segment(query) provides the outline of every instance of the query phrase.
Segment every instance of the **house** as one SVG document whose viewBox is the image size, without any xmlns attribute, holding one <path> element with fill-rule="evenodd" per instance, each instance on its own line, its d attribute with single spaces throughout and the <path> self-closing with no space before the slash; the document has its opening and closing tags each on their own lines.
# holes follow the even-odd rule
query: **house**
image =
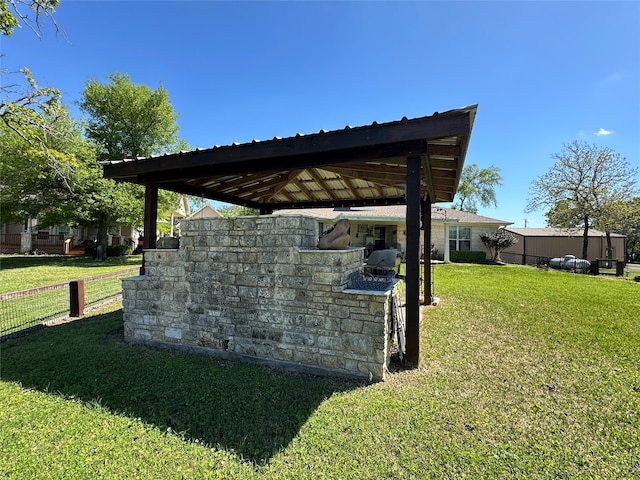
<svg viewBox="0 0 640 480">
<path fill-rule="evenodd" d="M 368 253 L 373 250 L 388 248 L 396 249 L 404 256 L 406 249 L 406 206 L 402 205 L 385 206 L 338 208 L 289 209 L 274 211 L 278 215 L 307 215 L 317 219 L 320 233 L 325 232 L 338 220 L 347 219 L 351 225 L 351 247 L 365 247 Z M 433 245 L 434 257 L 443 259 L 448 262 L 450 251 L 487 251 L 478 235 L 512 224 L 505 221 L 434 205 L 431 209 L 431 240 Z M 425 251 L 421 245 L 421 252 Z"/>
<path fill-rule="evenodd" d="M 507 228 L 519 241 L 501 252 L 502 260 L 509 263 L 526 264 L 537 264 L 540 260 L 568 255 L 573 255 L 581 259 L 583 255 L 583 228 L 566 229 L 558 228 Z M 606 233 L 591 228 L 588 233 L 589 238 L 587 260 L 603 259 L 607 257 L 606 251 L 607 247 Z M 626 247 L 626 236 L 612 233 L 611 238 L 613 253 L 612 258 L 624 262 Z"/>
<path fill-rule="evenodd" d="M 84 243 L 96 241 L 98 233 L 98 225 L 72 227 L 59 225 L 46 227 L 38 226 L 38 219 L 30 219 L 22 223 L 8 223 L 0 225 L 0 253 L 25 253 L 35 251 L 51 254 L 68 254 L 70 250 L 77 248 L 82 251 Z M 158 231 L 166 235 L 173 236 L 178 233 L 179 219 L 195 216 L 198 218 L 203 216 L 212 217 L 221 216 L 216 210 L 209 206 L 205 206 L 192 215 L 190 209 L 187 196 L 182 195 L 177 208 L 166 213 L 167 220 L 159 220 Z M 108 228 L 108 245 L 118 245 L 125 244 L 135 248 L 140 237 L 139 228 L 129 224 L 116 224 Z"/>
<path fill-rule="evenodd" d="M 61 226 L 39 227 L 36 218 L 23 223 L 10 223 L 2 224 L 0 228 L 0 253 L 10 254 L 15 253 L 25 253 L 35 251 L 50 254 L 65 254 L 76 247 L 82 247 L 84 242 L 96 240 L 97 232 L 97 227 L 77 227 Z M 134 245 L 138 236 L 138 231 L 129 225 L 118 225 L 109 229 L 108 236 L 108 245 L 114 245 L 125 244 Z"/>
<path fill-rule="evenodd" d="M 215 208 L 208 204 L 206 204 L 192 214 L 187 217 L 192 218 L 218 218 L 223 217 Z"/>
</svg>

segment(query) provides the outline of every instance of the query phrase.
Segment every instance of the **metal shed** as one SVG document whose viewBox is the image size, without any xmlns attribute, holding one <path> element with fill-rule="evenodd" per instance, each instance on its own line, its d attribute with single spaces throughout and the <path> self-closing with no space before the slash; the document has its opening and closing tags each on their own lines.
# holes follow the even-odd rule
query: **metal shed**
<svg viewBox="0 0 640 480">
<path fill-rule="evenodd" d="M 526 264 L 536 264 L 540 259 L 558 257 L 570 254 L 582 258 L 583 238 L 583 229 L 541 228 L 513 228 L 509 227 L 506 229 L 517 238 L 518 242 L 506 249 L 501 254 L 503 260 L 513 263 Z M 588 233 L 589 240 L 587 260 L 603 259 L 607 257 L 607 248 L 606 233 L 591 228 Z M 626 236 L 612 233 L 611 240 L 613 251 L 613 258 L 619 261 L 625 261 L 626 241 Z"/>
</svg>

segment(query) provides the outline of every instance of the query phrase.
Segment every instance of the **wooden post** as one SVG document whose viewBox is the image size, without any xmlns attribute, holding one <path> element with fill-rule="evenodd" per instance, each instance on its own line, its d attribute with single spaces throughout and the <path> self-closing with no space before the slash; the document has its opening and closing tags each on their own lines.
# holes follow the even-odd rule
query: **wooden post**
<svg viewBox="0 0 640 480">
<path fill-rule="evenodd" d="M 78 280 L 76 281 L 72 281 L 69 283 L 70 299 L 70 317 L 81 317 L 84 312 L 85 301 L 84 292 L 84 284 L 83 280 Z"/>
<path fill-rule="evenodd" d="M 419 295 L 420 239 L 420 209 L 421 201 L 420 194 L 421 172 L 421 157 L 417 156 L 407 157 L 406 200 L 407 205 L 406 218 L 407 235 L 406 260 L 406 330 L 406 360 L 407 366 L 417 368 L 419 364 L 419 310 L 420 306 Z"/>
<path fill-rule="evenodd" d="M 147 184 L 145 187 L 144 222 L 144 249 L 156 249 L 156 243 L 157 215 L 158 197 L 158 189 L 157 185 L 151 184 Z M 140 269 L 140 275 L 144 275 L 145 273 L 144 250 L 143 253 L 142 265 Z"/>
<path fill-rule="evenodd" d="M 424 262 L 424 281 L 423 296 L 425 305 L 431 305 L 433 301 L 432 290 L 432 285 L 433 281 L 431 273 L 431 204 L 430 199 L 427 195 L 422 204 L 423 218 L 423 240 L 424 250 L 423 254 Z"/>
</svg>

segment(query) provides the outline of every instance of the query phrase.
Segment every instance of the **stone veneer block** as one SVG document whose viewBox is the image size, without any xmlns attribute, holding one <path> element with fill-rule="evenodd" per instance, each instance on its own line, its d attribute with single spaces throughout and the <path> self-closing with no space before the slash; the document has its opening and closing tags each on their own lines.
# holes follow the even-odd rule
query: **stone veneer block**
<svg viewBox="0 0 640 480">
<path fill-rule="evenodd" d="M 180 248 L 176 250 L 148 250 L 144 251 L 146 275 L 123 279 L 123 304 L 126 341 L 169 347 L 231 359 L 243 359 L 310 373 L 343 375 L 382 380 L 387 370 L 390 353 L 389 341 L 392 289 L 382 292 L 347 290 L 348 275 L 362 268 L 363 248 L 335 250 L 317 250 L 318 233 L 316 220 L 310 217 L 269 215 L 257 217 L 190 219 L 182 221 Z"/>
</svg>

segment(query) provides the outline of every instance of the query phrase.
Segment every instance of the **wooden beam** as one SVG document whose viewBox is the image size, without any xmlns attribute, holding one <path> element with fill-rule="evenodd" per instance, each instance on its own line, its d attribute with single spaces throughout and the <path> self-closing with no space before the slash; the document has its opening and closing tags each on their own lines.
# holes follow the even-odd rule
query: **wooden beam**
<svg viewBox="0 0 640 480">
<path fill-rule="evenodd" d="M 280 174 L 275 177 L 270 176 L 265 180 L 263 180 L 259 177 L 253 177 L 251 181 L 247 180 L 244 184 L 238 182 L 230 188 L 223 188 L 223 193 L 232 195 L 241 196 L 247 193 L 256 193 L 261 194 L 268 191 L 270 192 L 286 184 L 289 180 L 288 176 Z"/>
<path fill-rule="evenodd" d="M 366 171 L 365 169 L 361 170 L 353 168 L 345 168 L 328 166 L 322 168 L 325 170 L 349 178 L 361 180 L 365 180 L 371 183 L 375 183 L 388 186 L 395 186 L 403 184 L 405 183 L 406 167 L 397 168 L 402 171 L 393 171 L 381 167 L 377 169 L 371 166 Z"/>
<path fill-rule="evenodd" d="M 419 366 L 420 340 L 419 324 L 420 314 L 419 287 L 420 247 L 420 209 L 421 205 L 420 190 L 422 159 L 419 155 L 407 158 L 406 181 L 406 202 L 407 206 L 406 219 L 407 236 L 406 245 L 406 330 L 406 365 L 415 369 Z"/>
</svg>

